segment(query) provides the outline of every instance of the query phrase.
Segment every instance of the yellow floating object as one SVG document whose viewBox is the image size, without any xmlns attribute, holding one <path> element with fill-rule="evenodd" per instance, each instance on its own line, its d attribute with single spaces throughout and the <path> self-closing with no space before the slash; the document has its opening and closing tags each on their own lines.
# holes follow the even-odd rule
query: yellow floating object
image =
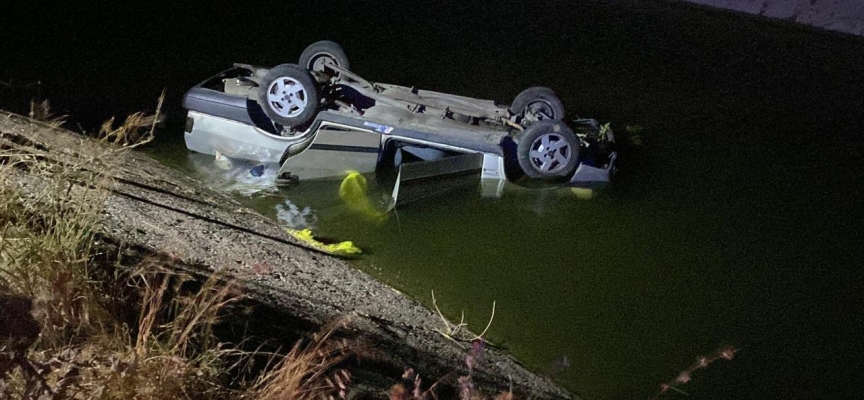
<svg viewBox="0 0 864 400">
<path fill-rule="evenodd" d="M 583 200 L 589 200 L 593 197 L 594 193 L 592 189 L 586 188 L 573 187 L 572 189 L 571 187 L 571 191 L 576 197 L 577 198 Z"/>
<path fill-rule="evenodd" d="M 293 237 L 315 248 L 335 256 L 351 256 L 361 254 L 362 250 L 356 246 L 350 241 L 345 241 L 337 243 L 326 244 L 316 239 L 315 238 L 310 229 L 297 230 L 293 229 L 286 229 L 286 232 Z"/>
<path fill-rule="evenodd" d="M 374 206 L 367 195 L 368 187 L 366 179 L 362 174 L 356 171 L 347 171 L 348 175 L 343 180 L 339 189 L 339 195 L 349 209 L 370 219 L 378 219 L 383 217 L 387 214 L 381 211 Z"/>
</svg>

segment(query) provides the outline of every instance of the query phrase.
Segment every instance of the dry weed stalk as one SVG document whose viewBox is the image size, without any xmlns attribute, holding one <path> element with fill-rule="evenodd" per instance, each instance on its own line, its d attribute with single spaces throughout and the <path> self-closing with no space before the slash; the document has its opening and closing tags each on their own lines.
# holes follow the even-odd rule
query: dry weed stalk
<svg viewBox="0 0 864 400">
<path fill-rule="evenodd" d="M 460 375 L 453 384 L 457 390 L 459 400 L 482 400 L 490 398 L 481 393 L 475 386 L 473 379 L 474 370 L 484 358 L 484 351 L 486 342 L 484 337 L 494 320 L 496 306 L 497 302 L 493 301 L 490 319 L 482 332 L 470 339 L 471 346 L 465 358 L 465 365 L 468 371 L 467 375 Z M 422 386 L 422 378 L 411 368 L 406 368 L 402 378 L 402 382 L 391 387 L 389 394 L 390 400 L 438 400 L 436 390 L 441 380 L 435 382 L 424 390 Z M 435 329 L 446 338 L 455 342 L 461 346 L 461 342 L 454 336 L 468 326 L 464 321 L 464 310 L 459 324 L 451 324 L 444 316 L 437 305 L 437 298 L 432 290 L 432 298 L 433 306 L 443 323 L 446 331 Z M 503 391 L 494 397 L 495 400 L 513 400 L 512 381 L 510 391 Z"/>
<path fill-rule="evenodd" d="M 452 325 L 443 315 L 437 305 L 437 299 L 435 298 L 434 289 L 431 293 L 432 296 L 433 306 L 444 324 L 446 331 L 435 330 L 447 338 L 455 341 L 454 336 L 462 330 L 460 329 L 467 327 L 467 325 L 464 321 L 464 311 L 462 311 L 460 321 L 458 324 Z M 485 335 L 493 322 L 495 314 L 496 302 L 493 300 L 491 315 L 487 324 L 483 331 L 479 335 L 475 335 L 470 341 L 481 340 Z"/>
<path fill-rule="evenodd" d="M 128 116 L 120 126 L 114 127 L 115 118 L 113 117 L 103 123 L 100 128 L 98 136 L 101 142 L 113 143 L 128 148 L 134 148 L 142 145 L 148 143 L 153 140 L 156 126 L 163 121 L 163 117 L 161 111 L 164 101 L 166 93 L 164 89 L 157 101 L 157 106 L 153 115 L 148 115 L 143 112 L 137 112 Z"/>
<path fill-rule="evenodd" d="M 686 369 L 680 372 L 678 376 L 674 379 L 660 384 L 660 388 L 656 395 L 649 399 L 656 400 L 662 396 L 672 392 L 679 394 L 689 395 L 678 387 L 691 381 L 693 373 L 706 368 L 711 364 L 719 360 L 733 360 L 735 355 L 739 350 L 733 347 L 723 347 L 710 356 L 700 356 L 695 363 Z"/>
<path fill-rule="evenodd" d="M 35 99 L 31 99 L 30 106 L 29 117 L 35 120 L 41 121 L 46 123 L 50 129 L 55 129 L 61 127 L 68 120 L 68 115 L 56 116 L 53 113 L 49 101 L 45 100 L 38 102 Z"/>
<path fill-rule="evenodd" d="M 172 321 L 157 325 L 159 314 L 165 311 L 163 304 L 168 294 L 182 292 L 182 286 L 193 281 L 192 277 L 165 270 L 159 272 L 161 276 L 157 281 L 152 272 L 139 273 L 143 288 L 142 312 L 139 321 L 139 332 L 136 344 L 136 354 L 143 354 L 147 352 L 147 344 L 153 335 L 160 335 L 159 340 L 169 353 L 180 356 L 191 355 L 190 344 L 196 342 L 204 348 L 213 347 L 211 341 L 213 337 L 212 327 L 219 322 L 220 312 L 230 305 L 242 299 L 233 282 L 223 282 L 220 274 L 212 274 L 194 295 L 174 298 L 171 307 Z"/>
<path fill-rule="evenodd" d="M 332 335 L 345 321 L 340 319 L 322 334 L 315 334 L 308 343 L 300 339 L 289 352 L 274 363 L 272 369 L 262 375 L 242 398 L 248 400 L 290 399 L 295 400 L 331 399 L 335 396 L 346 399 L 351 376 L 345 369 L 338 369 L 338 365 L 351 356 L 347 343 L 340 343 L 330 339 Z"/>
<path fill-rule="evenodd" d="M 190 277 L 159 268 L 147 268 L 136 273 L 131 280 L 133 286 L 141 292 L 141 306 L 134 343 L 113 354 L 107 378 L 95 385 L 98 390 L 112 398 L 222 398 L 231 392 L 221 385 L 224 372 L 234 366 L 227 362 L 228 357 L 242 353 L 216 341 L 213 329 L 226 307 L 240 299 L 231 283 L 224 283 L 219 275 L 210 276 L 194 293 L 188 293 L 184 286 L 195 281 Z"/>
</svg>

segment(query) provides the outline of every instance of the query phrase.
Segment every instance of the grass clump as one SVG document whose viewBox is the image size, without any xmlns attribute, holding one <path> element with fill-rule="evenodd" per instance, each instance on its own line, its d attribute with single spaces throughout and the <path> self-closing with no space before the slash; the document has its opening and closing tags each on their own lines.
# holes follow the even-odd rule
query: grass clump
<svg viewBox="0 0 864 400">
<path fill-rule="evenodd" d="M 274 360 L 273 367 L 259 377 L 243 396 L 245 400 L 289 399 L 302 400 L 346 398 L 351 380 L 351 374 L 346 370 L 337 367 L 352 355 L 347 343 L 331 340 L 331 335 L 336 331 L 336 324 L 324 333 L 313 335 L 310 341 L 298 341 L 290 351 L 280 359 Z"/>
<path fill-rule="evenodd" d="M 154 139 L 155 129 L 162 121 L 163 117 L 161 110 L 167 92 L 163 91 L 158 99 L 155 114 L 149 115 L 144 112 L 137 112 L 127 116 L 123 123 L 116 127 L 114 116 L 102 124 L 97 135 L 101 142 L 113 143 L 124 148 L 133 148 L 148 143 Z"/>
<path fill-rule="evenodd" d="M 30 104 L 30 110 L 28 114 L 30 118 L 47 123 L 50 128 L 55 129 L 60 127 L 66 123 L 68 116 L 64 115 L 58 116 L 53 113 L 51 106 L 48 100 L 44 100 L 39 102 L 34 99 L 31 99 Z"/>
</svg>

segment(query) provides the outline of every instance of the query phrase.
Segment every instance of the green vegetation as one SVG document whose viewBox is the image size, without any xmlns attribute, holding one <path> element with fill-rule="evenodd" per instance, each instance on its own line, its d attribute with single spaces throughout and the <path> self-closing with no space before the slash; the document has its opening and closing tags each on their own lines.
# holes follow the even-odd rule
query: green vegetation
<svg viewBox="0 0 864 400">
<path fill-rule="evenodd" d="M 629 135 L 629 140 L 633 145 L 640 146 L 643 144 L 642 138 L 640 134 L 644 131 L 644 127 L 640 125 L 626 125 L 625 130 Z"/>
</svg>

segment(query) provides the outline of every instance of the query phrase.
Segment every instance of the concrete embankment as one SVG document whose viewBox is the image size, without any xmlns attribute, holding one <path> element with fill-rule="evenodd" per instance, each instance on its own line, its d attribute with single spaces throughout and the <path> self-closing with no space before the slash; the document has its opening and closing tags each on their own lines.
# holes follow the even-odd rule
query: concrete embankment
<svg viewBox="0 0 864 400">
<path fill-rule="evenodd" d="M 444 326 L 438 316 L 418 302 L 390 288 L 344 262 L 306 247 L 290 237 L 274 222 L 222 195 L 136 151 L 117 152 L 109 164 L 96 155 L 105 154 L 108 148 L 93 140 L 3 111 L 0 115 L 0 149 L 30 156 L 38 162 L 80 166 L 85 169 L 107 172 L 112 177 L 104 207 L 100 242 L 118 248 L 124 257 L 155 257 L 173 267 L 203 272 L 226 271 L 242 285 L 250 300 L 255 302 L 274 336 L 289 332 L 300 334 L 318 331 L 333 320 L 347 316 L 348 326 L 338 333 L 342 337 L 355 338 L 372 347 L 365 352 L 375 356 L 359 364 L 358 375 L 371 378 L 373 393 L 383 394 L 389 385 L 397 381 L 405 367 L 412 367 L 430 380 L 467 374 L 465 359 L 471 346 L 467 332 L 450 339 L 439 332 Z M 514 392 L 522 398 L 567 399 L 575 397 L 546 378 L 532 373 L 506 354 L 494 348 L 488 348 L 474 371 L 473 380 L 485 393 L 493 394 L 513 386 Z M 23 194 L 37 193 L 53 178 L 19 167 L 6 177 L 7 183 Z M 101 189 L 78 184 L 69 189 L 81 191 Z"/>
<path fill-rule="evenodd" d="M 688 2 L 776 19 L 789 21 L 818 28 L 861 36 L 864 36 L 864 1 L 860 0 L 683 0 Z"/>
</svg>

